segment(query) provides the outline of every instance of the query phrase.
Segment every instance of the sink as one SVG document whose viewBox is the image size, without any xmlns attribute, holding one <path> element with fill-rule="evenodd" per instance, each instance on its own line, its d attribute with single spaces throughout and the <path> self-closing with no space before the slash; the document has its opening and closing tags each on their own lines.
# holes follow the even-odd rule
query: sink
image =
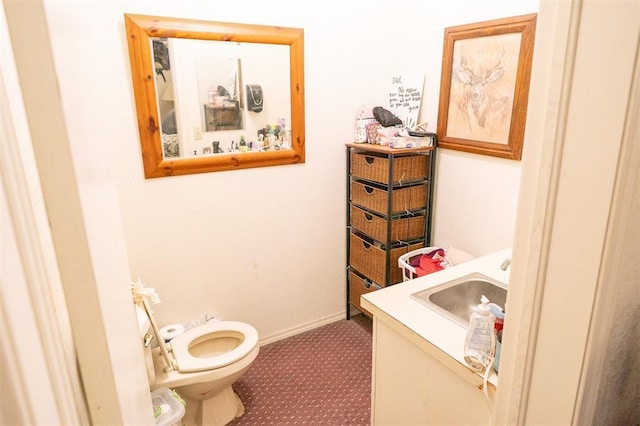
<svg viewBox="0 0 640 426">
<path fill-rule="evenodd" d="M 507 289 L 505 285 L 480 273 L 473 273 L 453 280 L 412 294 L 411 297 L 429 307 L 439 312 L 451 320 L 465 327 L 469 325 L 469 316 L 480 302 L 481 296 L 484 295 L 488 298 L 490 303 L 494 303 L 504 308 L 507 294 Z"/>
</svg>

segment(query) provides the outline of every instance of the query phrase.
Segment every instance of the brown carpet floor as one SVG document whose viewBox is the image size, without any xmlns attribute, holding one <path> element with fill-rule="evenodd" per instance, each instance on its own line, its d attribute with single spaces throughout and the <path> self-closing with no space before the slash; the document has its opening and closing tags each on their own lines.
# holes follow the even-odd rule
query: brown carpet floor
<svg viewBox="0 0 640 426">
<path fill-rule="evenodd" d="M 235 426 L 246 425 L 315 425 L 368 426 L 370 422 L 371 382 L 371 345 L 372 321 L 364 315 L 355 315 L 349 320 L 342 320 L 262 347 L 256 359 L 249 370 L 233 387 L 244 403 L 246 411 L 243 416 L 229 424 Z"/>
</svg>

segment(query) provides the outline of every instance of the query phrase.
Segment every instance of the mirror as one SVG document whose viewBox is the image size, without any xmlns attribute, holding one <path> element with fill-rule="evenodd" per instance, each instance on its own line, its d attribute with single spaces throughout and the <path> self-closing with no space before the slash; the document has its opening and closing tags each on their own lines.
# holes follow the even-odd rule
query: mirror
<svg viewBox="0 0 640 426">
<path fill-rule="evenodd" d="M 302 29 L 125 14 L 125 21 L 144 172 L 146 178 L 303 163 L 305 159 L 304 106 L 304 46 Z"/>
</svg>

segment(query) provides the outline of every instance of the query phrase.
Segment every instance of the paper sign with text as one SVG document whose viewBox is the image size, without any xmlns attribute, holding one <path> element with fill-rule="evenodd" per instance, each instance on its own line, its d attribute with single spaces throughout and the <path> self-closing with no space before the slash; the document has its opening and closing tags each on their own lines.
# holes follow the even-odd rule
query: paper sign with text
<svg viewBox="0 0 640 426">
<path fill-rule="evenodd" d="M 389 92 L 387 109 L 403 121 L 403 126 L 412 128 L 416 126 L 420 109 L 424 79 L 424 75 L 413 75 L 397 74 L 393 76 Z"/>
</svg>

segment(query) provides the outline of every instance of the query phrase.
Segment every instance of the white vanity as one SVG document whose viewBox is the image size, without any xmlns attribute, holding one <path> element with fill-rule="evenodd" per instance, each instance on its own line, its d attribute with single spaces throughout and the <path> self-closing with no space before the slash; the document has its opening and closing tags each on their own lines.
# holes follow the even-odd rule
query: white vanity
<svg viewBox="0 0 640 426">
<path fill-rule="evenodd" d="M 491 414 L 484 390 L 482 375 L 472 371 L 466 365 L 463 358 L 463 350 L 466 328 L 410 296 L 415 293 L 473 273 L 480 273 L 501 283 L 508 284 L 508 272 L 501 269 L 504 260 L 511 257 L 511 249 L 506 249 L 453 267 L 406 282 L 394 285 L 362 296 L 361 306 L 373 314 L 372 405 L 372 425 L 381 425 L 490 424 Z M 498 376 L 493 370 L 488 379 L 487 393 L 493 405 Z"/>
</svg>

